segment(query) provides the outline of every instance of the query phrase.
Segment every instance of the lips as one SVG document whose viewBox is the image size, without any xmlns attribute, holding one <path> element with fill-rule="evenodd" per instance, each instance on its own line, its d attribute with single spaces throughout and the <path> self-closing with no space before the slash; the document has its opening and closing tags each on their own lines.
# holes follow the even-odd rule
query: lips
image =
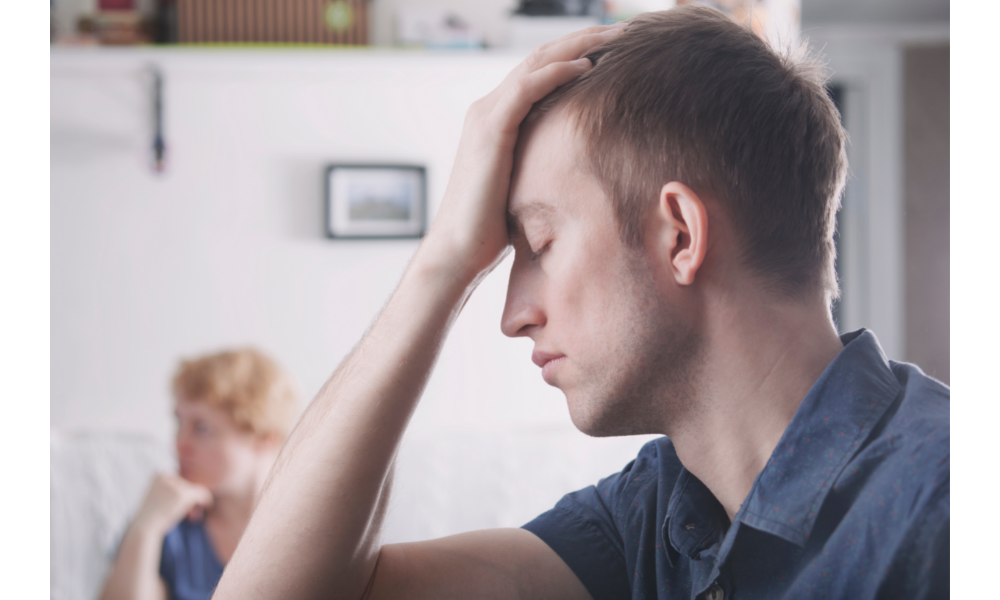
<svg viewBox="0 0 1000 600">
<path fill-rule="evenodd" d="M 566 355 L 549 353 L 535 350 L 532 354 L 532 361 L 542 369 L 542 377 L 544 381 L 550 385 L 556 385 L 553 378 L 555 369 L 564 361 Z"/>
<path fill-rule="evenodd" d="M 548 353 L 536 350 L 532 354 L 531 361 L 539 367 L 544 368 L 545 364 L 551 361 L 564 357 L 565 355 Z"/>
</svg>

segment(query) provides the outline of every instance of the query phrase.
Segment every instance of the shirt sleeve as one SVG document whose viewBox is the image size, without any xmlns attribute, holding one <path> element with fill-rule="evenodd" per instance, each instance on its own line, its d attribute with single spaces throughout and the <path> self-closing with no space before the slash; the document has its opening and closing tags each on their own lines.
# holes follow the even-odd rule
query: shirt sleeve
<svg viewBox="0 0 1000 600">
<path fill-rule="evenodd" d="M 634 461 L 621 472 L 601 480 L 598 484 L 567 494 L 554 507 L 523 526 L 548 544 L 574 572 L 595 600 L 617 599 L 631 596 L 622 537 L 616 524 L 616 508 L 629 477 Z"/>
</svg>

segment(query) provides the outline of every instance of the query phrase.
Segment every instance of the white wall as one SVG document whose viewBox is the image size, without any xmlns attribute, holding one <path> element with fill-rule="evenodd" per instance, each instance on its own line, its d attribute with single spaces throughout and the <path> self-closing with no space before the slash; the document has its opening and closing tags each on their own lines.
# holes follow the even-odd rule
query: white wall
<svg viewBox="0 0 1000 600">
<path fill-rule="evenodd" d="M 427 165 L 431 217 L 446 185 L 467 105 L 497 84 L 520 56 L 496 53 L 441 55 L 398 52 L 102 49 L 93 51 L 53 51 L 51 69 L 51 425 L 60 430 L 146 432 L 167 444 L 172 434 L 168 381 L 179 358 L 238 344 L 257 344 L 288 368 L 308 401 L 362 334 L 391 291 L 416 247 L 416 241 L 335 241 L 323 238 L 322 181 L 324 164 L 339 161 L 406 162 Z M 646 438 L 595 440 L 574 431 L 561 392 L 545 386 L 530 359 L 530 341 L 504 339 L 499 329 L 509 262 L 488 278 L 472 298 L 451 335 L 410 430 L 401 458 L 389 539 L 414 539 L 487 526 L 519 525 L 569 492 L 623 467 Z M 149 62 L 164 70 L 168 170 L 161 176 L 149 169 L 150 126 Z"/>
<path fill-rule="evenodd" d="M 837 260 L 842 287 L 840 330 L 845 333 L 864 326 L 874 331 L 887 355 L 896 360 L 906 360 L 905 269 L 903 171 L 903 118 L 902 53 L 908 45 L 948 42 L 949 34 L 948 23 L 903 26 L 826 26 L 807 30 L 807 36 L 812 47 L 821 49 L 833 81 L 844 87 L 844 122 L 849 135 L 848 152 L 850 174 L 840 216 L 841 253 Z"/>
<path fill-rule="evenodd" d="M 446 9 L 483 33 L 487 44 L 492 47 L 503 47 L 507 42 L 508 17 L 518 5 L 518 0 L 479 0 L 472 2 L 465 0 L 373 0 L 371 4 L 371 23 L 370 27 L 371 43 L 382 47 L 395 44 L 394 32 L 396 11 L 401 8 Z"/>
</svg>

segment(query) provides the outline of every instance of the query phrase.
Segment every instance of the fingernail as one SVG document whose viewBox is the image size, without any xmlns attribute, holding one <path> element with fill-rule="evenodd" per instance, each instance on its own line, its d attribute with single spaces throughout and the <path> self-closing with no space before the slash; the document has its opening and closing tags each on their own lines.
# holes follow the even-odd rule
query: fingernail
<svg viewBox="0 0 1000 600">
<path fill-rule="evenodd" d="M 576 59 L 570 63 L 580 68 L 589 68 L 591 65 L 591 61 L 586 57 L 582 57 L 584 58 Z"/>
<path fill-rule="evenodd" d="M 599 34 L 600 36 L 609 37 L 613 37 L 618 35 L 622 33 L 623 29 L 620 27 L 616 27 L 612 26 L 614 27 L 604 31 Z"/>
</svg>

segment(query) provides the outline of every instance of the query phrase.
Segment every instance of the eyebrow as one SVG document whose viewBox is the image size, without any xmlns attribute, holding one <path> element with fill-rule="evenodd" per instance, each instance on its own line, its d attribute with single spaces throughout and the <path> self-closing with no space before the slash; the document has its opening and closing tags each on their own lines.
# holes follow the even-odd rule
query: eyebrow
<svg viewBox="0 0 1000 600">
<path fill-rule="evenodd" d="M 539 201 L 528 201 L 517 205 L 512 209 L 508 208 L 506 219 L 509 236 L 512 238 L 518 235 L 522 232 L 522 222 L 527 218 L 538 215 L 545 216 L 554 212 L 554 208 L 549 204 Z"/>
</svg>

